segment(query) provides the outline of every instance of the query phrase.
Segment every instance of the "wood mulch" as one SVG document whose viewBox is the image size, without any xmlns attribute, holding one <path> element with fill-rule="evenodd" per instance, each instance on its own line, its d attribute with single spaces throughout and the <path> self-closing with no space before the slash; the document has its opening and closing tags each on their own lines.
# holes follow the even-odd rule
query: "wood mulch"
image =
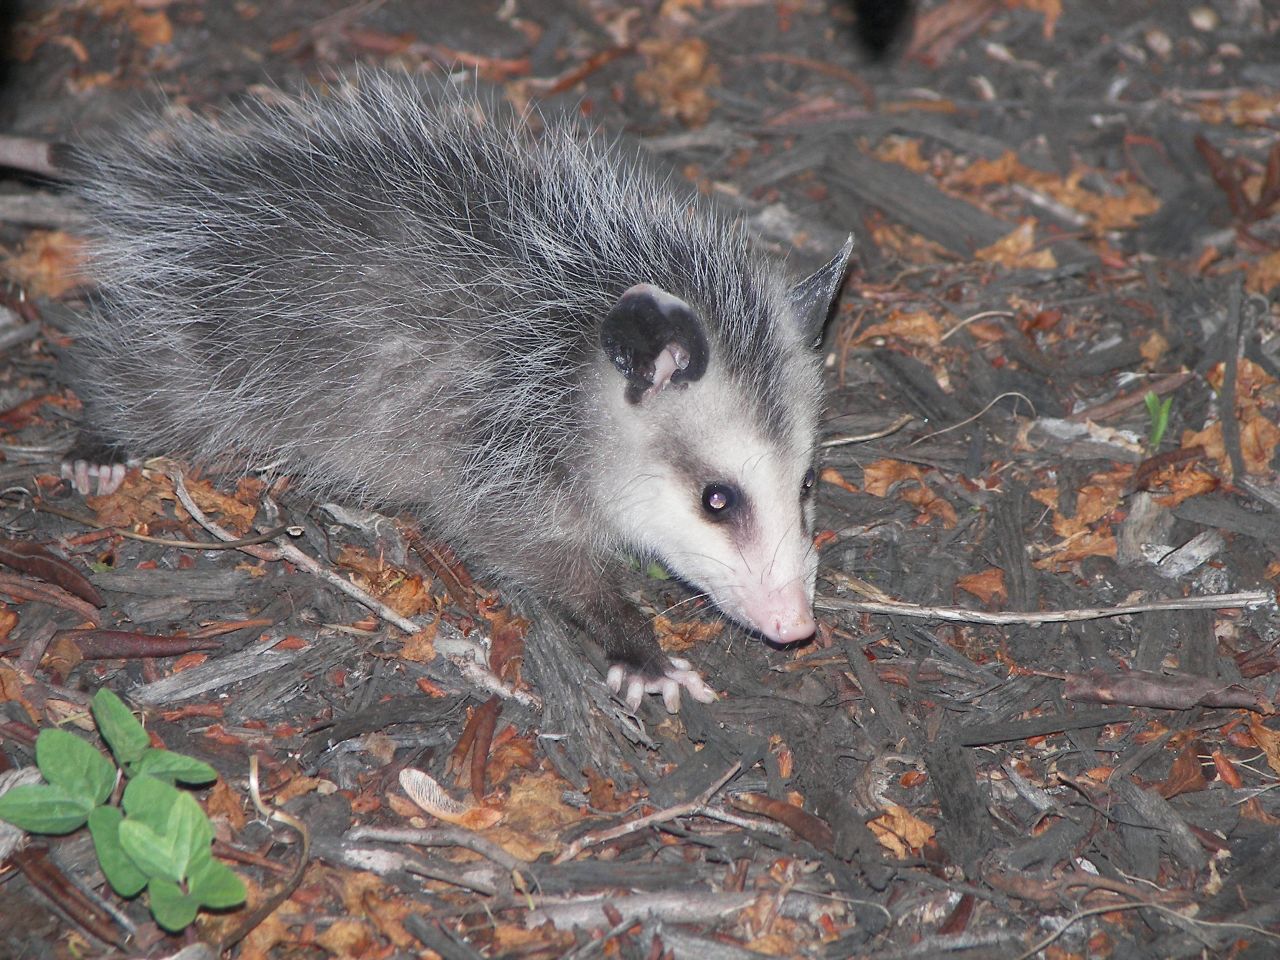
<svg viewBox="0 0 1280 960">
<path fill-rule="evenodd" d="M 143 713 L 153 741 L 213 763 L 223 779 L 197 795 L 218 824 L 217 851 L 251 886 L 246 909 L 202 917 L 190 938 L 164 936 L 142 905 L 110 894 L 84 836 L 33 838 L 0 865 L 0 957 L 204 954 L 248 957 L 641 958 L 1270 958 L 1280 951 L 1280 720 L 1274 716 L 1280 667 L 1280 495 L 1275 454 L 1280 438 L 1280 14 L 1264 0 L 1189 4 L 942 0 L 920 4 L 908 36 L 877 62 L 856 42 L 853 7 L 809 2 L 363 4 L 167 2 L 67 4 L 24 3 L 8 23 L 0 131 L 48 140 L 86 136 L 147 103 L 207 111 L 231 97 L 332 78 L 359 61 L 420 70 L 471 67 L 513 101 L 581 111 L 610 135 L 622 134 L 741 217 L 801 271 L 856 234 L 857 262 L 826 340 L 830 386 L 820 498 L 819 640 L 801 650 L 772 650 L 691 603 L 683 587 L 636 573 L 632 588 L 651 608 L 665 646 L 695 663 L 722 696 L 670 717 L 653 701 L 632 718 L 604 687 L 595 654 L 538 611 L 517 611 L 411 520 L 303 502 L 283 487 L 161 465 L 132 475 L 119 495 L 81 501 L 55 475 L 78 411 L 55 363 L 67 303 L 74 300 L 74 215 L 47 182 L 0 178 L 0 350 L 0 476 L 6 526 L 0 561 L 0 769 L 28 766 L 39 727 L 82 723 L 88 696 L 107 685 Z M 235 538 L 287 523 L 294 538 L 214 552 L 126 536 L 213 543 L 215 522 Z M 449 795 L 436 817 L 406 794 L 425 774 Z M 333 585 L 352 581 L 395 613 L 381 618 Z M 257 815 L 251 794 L 290 821 Z"/>
</svg>

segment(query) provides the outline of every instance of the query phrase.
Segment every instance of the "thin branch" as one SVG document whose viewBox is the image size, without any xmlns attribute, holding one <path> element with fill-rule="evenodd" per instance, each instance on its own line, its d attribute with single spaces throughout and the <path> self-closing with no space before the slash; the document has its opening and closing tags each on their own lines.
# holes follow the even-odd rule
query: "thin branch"
<svg viewBox="0 0 1280 960">
<path fill-rule="evenodd" d="M 1246 591 L 1242 592 L 1162 600 L 1111 607 L 1025 612 L 1004 611 L 990 612 L 951 607 L 925 606 L 896 601 L 877 601 L 857 600 L 835 597 L 820 597 L 815 600 L 815 607 L 826 611 L 872 613 L 956 622 L 966 622 L 999 625 L 1074 622 L 1168 610 L 1255 608 L 1275 603 L 1272 591 Z"/>
</svg>

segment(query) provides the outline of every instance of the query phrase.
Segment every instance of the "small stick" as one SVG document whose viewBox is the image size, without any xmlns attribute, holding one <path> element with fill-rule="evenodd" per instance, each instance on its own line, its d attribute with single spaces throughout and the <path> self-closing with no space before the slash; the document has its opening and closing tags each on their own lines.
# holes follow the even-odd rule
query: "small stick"
<svg viewBox="0 0 1280 960">
<path fill-rule="evenodd" d="M 417 633 L 423 628 L 401 615 L 337 573 L 327 568 L 292 544 L 278 539 L 271 549 L 260 545 L 246 545 L 238 547 L 245 553 L 269 562 L 285 559 L 336 588 L 409 636 Z M 541 709 L 541 699 L 531 694 L 510 688 L 480 664 L 470 659 L 451 657 L 450 659 L 470 682 L 483 690 L 537 709 Z M 228 541 L 236 539 L 233 535 L 205 516 L 190 496 L 180 473 L 176 471 L 169 474 L 180 502 L 196 522 L 218 539 Z"/>
<path fill-rule="evenodd" d="M 829 611 L 873 613 L 957 622 L 966 622 L 999 625 L 1073 622 L 1168 610 L 1254 608 L 1275 603 L 1275 594 L 1270 591 L 1246 591 L 1235 593 L 1162 600 L 1104 608 L 1081 608 L 1064 610 L 1025 612 L 1000 611 L 990 612 L 951 607 L 925 606 L 896 601 L 871 601 L 821 596 L 815 600 L 815 608 Z"/>
<path fill-rule="evenodd" d="M 240 547 L 245 552 L 268 561 L 286 559 L 339 590 L 407 634 L 418 633 L 422 628 L 401 615 L 337 573 L 325 567 L 292 544 L 277 540 L 273 550 L 255 546 Z M 174 472 L 170 475 L 180 502 L 197 523 L 220 540 L 227 541 L 236 539 L 233 535 L 205 516 L 190 496 L 180 473 Z"/>
<path fill-rule="evenodd" d="M 557 864 L 571 860 L 588 847 L 623 837 L 653 825 L 697 813 L 741 768 L 740 762 L 735 762 L 722 776 L 697 798 L 607 830 L 583 836 L 571 844 L 552 861 Z"/>
</svg>

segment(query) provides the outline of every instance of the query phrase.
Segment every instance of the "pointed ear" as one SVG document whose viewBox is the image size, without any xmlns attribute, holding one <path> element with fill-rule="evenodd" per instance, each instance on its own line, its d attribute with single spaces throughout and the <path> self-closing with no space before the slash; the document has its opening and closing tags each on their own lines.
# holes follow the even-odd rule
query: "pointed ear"
<svg viewBox="0 0 1280 960">
<path fill-rule="evenodd" d="M 847 271 L 854 244 L 854 237 L 850 235 L 841 250 L 829 261 L 810 276 L 794 285 L 791 290 L 790 298 L 803 334 L 815 348 L 821 340 L 824 328 Z"/>
<path fill-rule="evenodd" d="M 627 380 L 626 397 L 631 404 L 639 403 L 654 397 L 670 384 L 685 385 L 700 378 L 706 371 L 708 360 L 708 345 L 702 324 L 685 301 L 655 286 L 641 283 L 625 291 L 604 320 L 600 332 L 600 343 L 607 357 Z"/>
</svg>

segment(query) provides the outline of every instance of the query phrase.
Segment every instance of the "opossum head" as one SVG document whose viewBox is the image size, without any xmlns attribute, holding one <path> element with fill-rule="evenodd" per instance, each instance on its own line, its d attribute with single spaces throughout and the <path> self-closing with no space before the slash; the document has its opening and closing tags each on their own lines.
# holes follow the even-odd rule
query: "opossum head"
<svg viewBox="0 0 1280 960">
<path fill-rule="evenodd" d="M 600 493 L 611 525 L 629 545 L 658 558 L 669 571 L 706 593 L 725 614 L 777 644 L 808 639 L 815 631 L 812 604 L 818 557 L 812 543 L 817 431 L 821 389 L 820 358 L 815 348 L 846 269 L 852 240 L 826 265 L 801 283 L 758 287 L 763 292 L 732 298 L 740 315 L 709 318 L 706 313 L 723 305 L 699 305 L 657 286 L 642 284 L 625 291 L 605 320 L 600 333 L 607 366 L 603 374 L 604 402 L 612 435 Z"/>
</svg>

